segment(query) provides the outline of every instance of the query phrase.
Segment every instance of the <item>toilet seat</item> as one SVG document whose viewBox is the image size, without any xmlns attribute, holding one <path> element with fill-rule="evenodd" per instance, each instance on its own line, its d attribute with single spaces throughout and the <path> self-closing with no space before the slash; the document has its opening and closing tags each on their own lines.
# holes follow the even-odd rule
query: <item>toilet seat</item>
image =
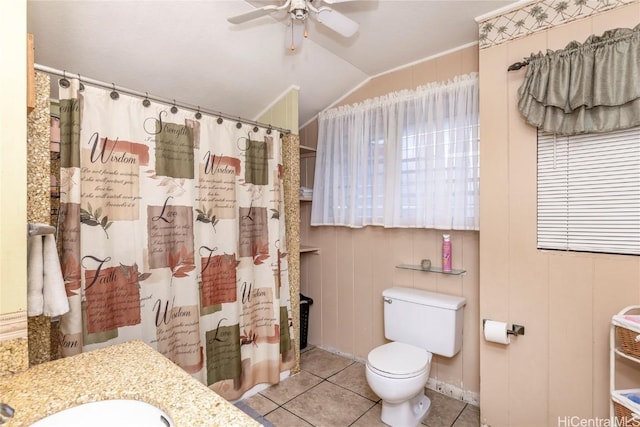
<svg viewBox="0 0 640 427">
<path fill-rule="evenodd" d="M 374 349 L 368 354 L 367 365 L 371 370 L 381 376 L 400 379 L 414 377 L 419 375 L 427 369 L 431 359 L 429 352 L 424 349 L 407 344 L 398 342 L 391 342 L 378 347 Z"/>
</svg>

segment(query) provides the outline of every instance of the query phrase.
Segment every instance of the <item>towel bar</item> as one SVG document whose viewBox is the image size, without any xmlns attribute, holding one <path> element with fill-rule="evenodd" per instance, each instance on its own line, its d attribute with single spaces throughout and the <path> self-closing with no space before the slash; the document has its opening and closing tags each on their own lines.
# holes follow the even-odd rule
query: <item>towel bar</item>
<svg viewBox="0 0 640 427">
<path fill-rule="evenodd" d="M 56 230 L 55 227 L 49 225 L 43 224 L 36 224 L 28 223 L 28 238 L 36 235 L 55 234 Z"/>
</svg>

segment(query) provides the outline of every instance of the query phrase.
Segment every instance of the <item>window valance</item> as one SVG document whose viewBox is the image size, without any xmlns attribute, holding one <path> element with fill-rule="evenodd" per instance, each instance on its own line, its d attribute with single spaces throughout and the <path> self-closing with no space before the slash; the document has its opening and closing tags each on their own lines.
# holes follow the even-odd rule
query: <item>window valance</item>
<svg viewBox="0 0 640 427">
<path fill-rule="evenodd" d="M 527 59 L 528 65 L 524 81 L 519 90 L 519 110 L 530 124 L 547 132 L 565 135 L 611 131 L 640 125 L 640 24 L 633 29 L 621 28 L 607 31 L 601 36 L 592 35 L 583 44 L 573 41 L 565 49 L 535 54 Z"/>
</svg>

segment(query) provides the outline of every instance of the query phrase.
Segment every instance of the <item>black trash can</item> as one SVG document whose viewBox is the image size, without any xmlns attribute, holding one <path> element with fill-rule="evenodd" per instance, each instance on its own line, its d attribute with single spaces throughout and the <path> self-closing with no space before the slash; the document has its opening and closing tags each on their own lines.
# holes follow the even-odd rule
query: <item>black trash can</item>
<svg viewBox="0 0 640 427">
<path fill-rule="evenodd" d="M 309 308 L 313 303 L 313 299 L 300 294 L 300 349 L 306 348 L 307 344 L 308 331 L 309 319 Z"/>
</svg>

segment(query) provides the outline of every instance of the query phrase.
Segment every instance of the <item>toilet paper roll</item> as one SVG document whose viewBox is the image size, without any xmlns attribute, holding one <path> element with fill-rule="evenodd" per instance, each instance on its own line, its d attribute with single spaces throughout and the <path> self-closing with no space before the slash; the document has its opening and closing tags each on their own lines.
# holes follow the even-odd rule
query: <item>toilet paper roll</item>
<svg viewBox="0 0 640 427">
<path fill-rule="evenodd" d="M 510 338 L 507 332 L 507 324 L 504 322 L 495 321 L 491 320 L 484 321 L 484 336 L 486 341 L 502 344 L 510 344 Z"/>
</svg>

